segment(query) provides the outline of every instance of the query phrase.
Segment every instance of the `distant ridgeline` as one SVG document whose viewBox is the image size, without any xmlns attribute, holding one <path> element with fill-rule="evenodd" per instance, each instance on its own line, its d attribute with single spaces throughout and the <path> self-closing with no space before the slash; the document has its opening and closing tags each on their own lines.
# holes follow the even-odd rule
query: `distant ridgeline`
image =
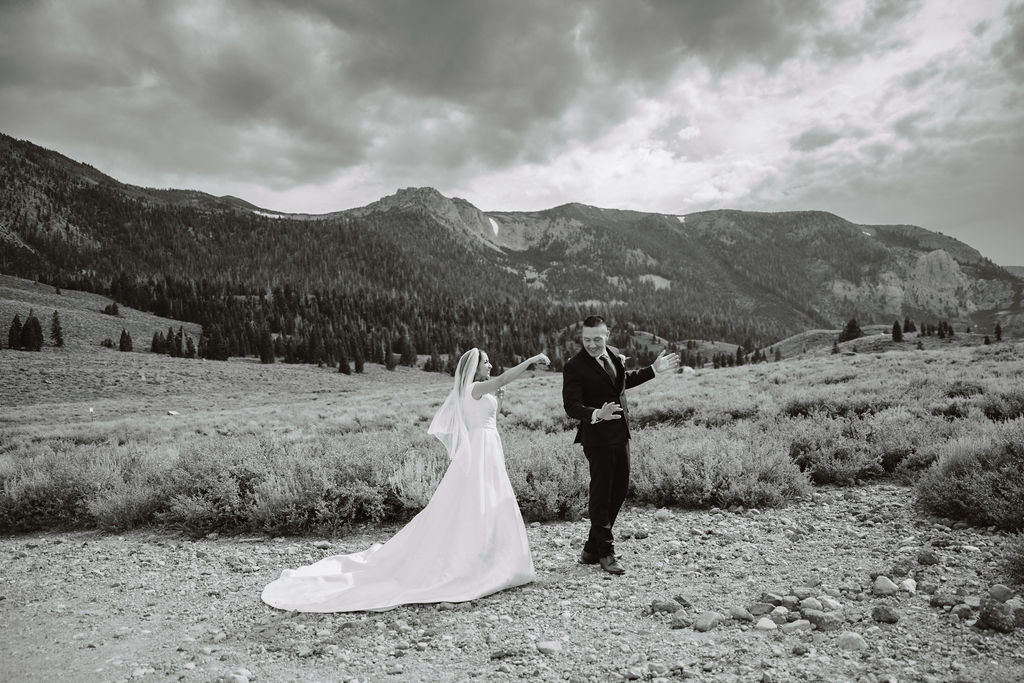
<svg viewBox="0 0 1024 683">
<path fill-rule="evenodd" d="M 757 213 L 723 210 L 681 216 L 603 209 L 574 203 L 538 212 L 483 212 L 463 200 L 448 198 L 430 188 L 406 189 L 361 208 L 317 216 L 272 213 L 233 197 L 214 197 L 197 191 L 148 189 L 122 184 L 92 168 L 35 145 L 0 134 L 0 272 L 107 295 L 125 305 L 202 325 L 228 356 L 270 354 L 293 362 L 390 361 L 391 354 L 454 354 L 476 345 L 488 350 L 500 365 L 543 348 L 558 364 L 577 335 L 571 326 L 592 312 L 608 317 L 627 356 L 644 355 L 627 332 L 640 328 L 670 340 L 707 339 L 740 344 L 750 351 L 807 328 L 838 328 L 851 317 L 864 324 L 913 318 L 987 325 L 1000 315 L 1005 331 L 1021 322 L 1021 281 L 953 238 L 912 226 L 860 226 L 824 212 Z"/>
</svg>

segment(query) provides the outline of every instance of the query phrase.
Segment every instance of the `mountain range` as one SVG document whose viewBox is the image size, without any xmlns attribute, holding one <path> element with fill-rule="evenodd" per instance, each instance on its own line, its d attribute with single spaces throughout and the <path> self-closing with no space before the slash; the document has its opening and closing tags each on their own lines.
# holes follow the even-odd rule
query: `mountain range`
<svg viewBox="0 0 1024 683">
<path fill-rule="evenodd" d="M 419 348 L 464 346 L 480 336 L 492 341 L 514 328 L 555 335 L 591 311 L 603 313 L 619 327 L 636 326 L 670 339 L 719 339 L 755 348 L 806 329 L 839 327 L 851 317 L 865 324 L 911 319 L 990 329 L 998 321 L 1007 332 L 1024 330 L 1021 270 L 998 267 L 969 245 L 940 233 L 909 225 L 860 225 L 823 211 L 764 213 L 723 209 L 682 215 L 611 209 L 571 203 L 540 211 L 486 211 L 427 187 L 402 189 L 365 206 L 319 215 L 280 213 L 228 196 L 218 197 L 192 190 L 142 188 L 122 183 L 89 166 L 23 140 L 0 136 L 0 272 L 102 292 L 125 292 L 148 281 L 152 298 L 163 280 L 188 284 L 194 297 L 256 297 L 284 287 L 305 295 L 328 292 L 352 297 L 347 323 L 363 330 L 387 327 L 389 337 L 414 329 Z"/>
</svg>

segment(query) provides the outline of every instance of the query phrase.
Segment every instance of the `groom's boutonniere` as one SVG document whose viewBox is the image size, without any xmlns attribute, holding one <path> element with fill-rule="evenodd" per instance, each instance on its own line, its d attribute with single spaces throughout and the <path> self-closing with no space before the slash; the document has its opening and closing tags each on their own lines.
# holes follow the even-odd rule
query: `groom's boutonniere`
<svg viewBox="0 0 1024 683">
<path fill-rule="evenodd" d="M 617 354 L 623 366 L 625 366 L 628 359 L 628 357 L 623 354 L 619 353 L 621 354 Z"/>
</svg>

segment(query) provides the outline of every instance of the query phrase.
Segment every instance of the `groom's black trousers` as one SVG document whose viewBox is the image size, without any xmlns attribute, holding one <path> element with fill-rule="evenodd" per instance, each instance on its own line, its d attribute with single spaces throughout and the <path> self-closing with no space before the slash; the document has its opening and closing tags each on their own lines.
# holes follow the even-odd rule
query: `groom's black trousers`
<svg viewBox="0 0 1024 683">
<path fill-rule="evenodd" d="M 614 554 L 612 527 L 624 501 L 628 490 L 630 469 L 629 448 L 629 440 L 616 444 L 584 447 L 584 453 L 589 463 L 590 474 L 589 511 L 591 525 L 589 535 L 584 547 L 585 551 L 602 557 Z"/>
</svg>

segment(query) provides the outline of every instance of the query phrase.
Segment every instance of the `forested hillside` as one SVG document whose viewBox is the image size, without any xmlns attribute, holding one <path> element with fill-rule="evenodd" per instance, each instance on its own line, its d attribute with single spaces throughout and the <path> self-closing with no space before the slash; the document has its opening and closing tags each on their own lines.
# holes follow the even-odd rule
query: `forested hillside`
<svg viewBox="0 0 1024 683">
<path fill-rule="evenodd" d="M 866 322 L 888 322 L 910 310 L 915 316 L 958 319 L 970 315 L 981 292 L 992 307 L 1019 305 L 1020 281 L 957 241 L 911 226 L 857 226 L 831 214 L 812 212 L 776 214 L 718 211 L 680 217 L 569 204 L 541 212 L 482 212 L 463 200 L 450 199 L 429 188 L 404 190 L 365 207 L 319 216 L 272 214 L 234 197 L 215 197 L 191 190 L 157 190 L 124 185 L 95 169 L 29 143 L 0 135 L 0 272 L 108 295 L 126 305 L 204 326 L 203 351 L 209 357 L 248 355 L 299 362 L 390 362 L 392 352 L 408 363 L 418 354 L 453 354 L 475 345 L 487 348 L 500 366 L 542 348 L 558 362 L 570 350 L 571 326 L 593 311 L 607 316 L 618 331 L 616 342 L 629 345 L 628 330 L 643 329 L 670 340 L 709 339 L 742 344 L 749 351 L 804 329 L 837 326 L 852 314 Z M 950 292 L 916 274 L 926 258 L 926 274 L 945 267 L 956 281 Z M 894 280 L 902 298 L 893 301 Z"/>
</svg>

